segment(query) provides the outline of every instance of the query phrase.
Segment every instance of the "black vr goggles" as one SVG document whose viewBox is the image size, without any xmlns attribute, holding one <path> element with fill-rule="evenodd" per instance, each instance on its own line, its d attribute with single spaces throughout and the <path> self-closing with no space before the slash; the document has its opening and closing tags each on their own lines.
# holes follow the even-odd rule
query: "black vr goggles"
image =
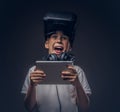
<svg viewBox="0 0 120 112">
<path fill-rule="evenodd" d="M 56 32 L 57 31 L 61 31 L 66 35 L 68 36 L 70 41 L 71 45 L 72 46 L 74 38 L 75 29 L 75 25 L 77 17 L 75 14 L 71 13 L 59 12 L 61 13 L 48 13 L 44 16 L 43 21 L 44 19 L 44 26 L 45 36 L 45 40 L 50 37 L 50 35 Z"/>
</svg>

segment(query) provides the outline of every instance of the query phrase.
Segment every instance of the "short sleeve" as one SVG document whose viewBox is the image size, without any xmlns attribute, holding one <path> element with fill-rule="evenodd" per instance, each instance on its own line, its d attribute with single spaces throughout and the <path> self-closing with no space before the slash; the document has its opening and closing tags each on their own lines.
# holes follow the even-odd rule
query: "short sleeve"
<svg viewBox="0 0 120 112">
<path fill-rule="evenodd" d="M 30 77 L 29 79 L 30 75 L 30 74 L 33 70 L 34 72 L 35 66 L 34 66 L 30 68 L 25 78 L 25 79 L 21 92 L 22 93 L 26 94 L 30 83 Z"/>
<path fill-rule="evenodd" d="M 85 93 L 90 95 L 92 93 L 89 85 L 85 74 L 83 70 L 81 70 L 83 69 L 78 66 L 75 66 L 76 72 L 77 70 L 79 80 L 85 92 Z"/>
</svg>

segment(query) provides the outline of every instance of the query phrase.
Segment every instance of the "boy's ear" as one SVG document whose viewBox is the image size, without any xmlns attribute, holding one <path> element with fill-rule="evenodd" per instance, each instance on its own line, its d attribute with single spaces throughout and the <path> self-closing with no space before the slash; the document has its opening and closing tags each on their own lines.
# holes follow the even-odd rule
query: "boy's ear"
<svg viewBox="0 0 120 112">
<path fill-rule="evenodd" d="M 48 49 L 48 40 L 46 40 L 45 43 L 45 48 Z"/>
</svg>

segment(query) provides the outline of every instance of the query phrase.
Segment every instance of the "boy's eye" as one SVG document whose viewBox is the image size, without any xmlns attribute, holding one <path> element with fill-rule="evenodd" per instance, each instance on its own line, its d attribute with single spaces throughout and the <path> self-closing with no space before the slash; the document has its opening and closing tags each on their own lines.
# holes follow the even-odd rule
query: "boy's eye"
<svg viewBox="0 0 120 112">
<path fill-rule="evenodd" d="M 53 36 L 52 34 L 52 38 L 57 38 L 57 35 L 54 34 Z"/>
<path fill-rule="evenodd" d="M 60 38 L 64 40 L 70 39 L 67 37 L 69 36 L 64 35 L 63 34 Z M 59 37 L 59 36 L 55 34 L 54 33 L 51 37 L 55 39 Z"/>
<path fill-rule="evenodd" d="M 68 37 L 64 35 L 65 36 L 60 37 L 65 40 L 69 38 Z"/>
</svg>

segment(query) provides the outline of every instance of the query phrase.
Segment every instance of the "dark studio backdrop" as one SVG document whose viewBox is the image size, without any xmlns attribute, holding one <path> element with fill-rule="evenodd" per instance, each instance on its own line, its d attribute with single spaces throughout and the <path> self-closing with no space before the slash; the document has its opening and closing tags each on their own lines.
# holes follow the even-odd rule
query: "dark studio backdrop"
<svg viewBox="0 0 120 112">
<path fill-rule="evenodd" d="M 119 42 L 120 34 L 120 4 L 119 0 L 87 0 L 53 0 L 49 1 L 45 0 L 38 1 L 12 0 L 2 0 L 0 3 L 0 51 L 0 104 L 0 108 L 1 112 L 25 112 L 23 104 L 23 97 L 20 92 L 26 75 L 29 68 L 34 64 L 35 60 L 41 59 L 47 52 L 44 48 L 44 44 L 43 23 L 42 18 L 46 12 L 51 11 L 70 11 L 75 12 L 78 16 L 78 23 L 77 27 L 76 36 L 73 47 L 73 53 L 76 57 L 76 64 L 80 65 L 84 70 L 86 74 L 87 78 L 92 90 L 92 96 L 90 97 L 91 101 L 90 112 L 118 112 L 120 103 L 119 104 L 120 97 L 119 82 L 120 78 L 119 65 L 119 53 L 120 47 Z"/>
</svg>

